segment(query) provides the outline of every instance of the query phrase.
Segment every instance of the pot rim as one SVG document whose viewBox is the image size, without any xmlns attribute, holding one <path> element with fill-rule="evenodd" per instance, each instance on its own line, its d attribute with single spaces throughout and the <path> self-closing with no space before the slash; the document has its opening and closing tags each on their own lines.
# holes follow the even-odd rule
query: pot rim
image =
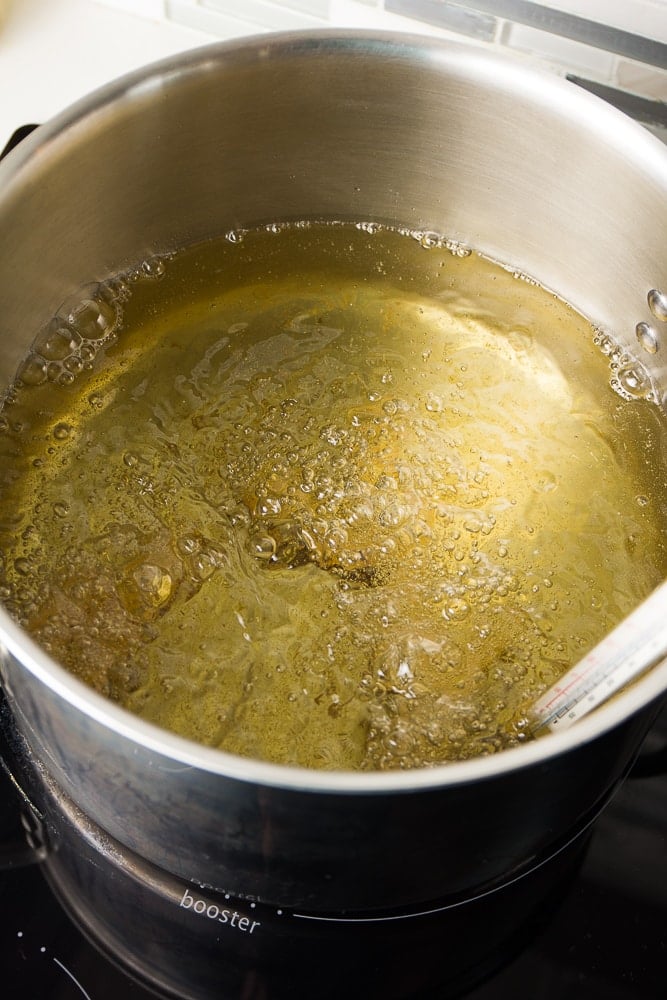
<svg viewBox="0 0 667 1000">
<path fill-rule="evenodd" d="M 335 54 L 345 50 L 363 56 L 410 60 L 435 68 L 447 69 L 525 98 L 527 94 L 537 104 L 555 107 L 586 126 L 589 131 L 620 151 L 629 151 L 645 173 L 652 173 L 657 181 L 667 185 L 667 147 L 644 127 L 601 98 L 553 72 L 522 59 L 520 52 L 513 55 L 479 48 L 473 44 L 407 32 L 384 30 L 323 28 L 272 32 L 210 43 L 173 54 L 135 69 L 91 91 L 37 127 L 0 161 L 0 193 L 39 151 L 45 154 L 48 146 L 90 116 L 121 100 L 131 101 L 149 97 L 175 80 L 206 73 L 212 68 L 224 62 L 229 69 L 253 62 L 268 62 L 290 54 L 299 56 Z"/>
<path fill-rule="evenodd" d="M 112 103 L 145 98 L 176 79 L 207 72 L 224 61 L 231 68 L 252 60 L 259 62 L 286 54 L 331 53 L 348 48 L 362 54 L 414 60 L 486 81 L 490 85 L 546 103 L 582 122 L 591 134 L 633 159 L 667 191 L 667 148 L 641 126 L 594 95 L 555 75 L 505 55 L 483 51 L 468 44 L 410 34 L 359 30 L 320 29 L 315 31 L 281 32 L 210 44 L 151 63 L 96 89 L 36 129 L 0 163 L 0 192 L 10 191 L 15 180 L 20 185 L 25 171 L 61 142 L 67 142 L 67 133 Z M 145 721 L 91 689 L 54 660 L 10 616 L 0 604 L 0 666 L 9 654 L 52 692 L 104 728 L 170 760 L 240 781 L 312 793 L 381 794 L 433 789 L 488 779 L 512 771 L 548 763 L 550 759 L 598 738 L 667 693 L 667 658 L 627 689 L 565 731 L 547 734 L 536 741 L 488 756 L 417 769 L 367 772 L 318 770 L 277 764 L 242 757 L 186 739 Z"/>
<path fill-rule="evenodd" d="M 356 794 L 406 792 L 439 788 L 484 780 L 509 772 L 547 763 L 552 758 L 571 751 L 601 736 L 667 693 L 667 658 L 626 691 L 578 721 L 569 729 L 547 734 L 532 742 L 490 755 L 415 769 L 365 772 L 355 771 L 329 771 L 278 764 L 242 757 L 186 739 L 142 719 L 90 688 L 48 655 L 0 606 L 0 663 L 9 654 L 56 695 L 103 727 L 136 744 L 173 761 L 205 771 L 251 783 L 310 792 Z"/>
</svg>

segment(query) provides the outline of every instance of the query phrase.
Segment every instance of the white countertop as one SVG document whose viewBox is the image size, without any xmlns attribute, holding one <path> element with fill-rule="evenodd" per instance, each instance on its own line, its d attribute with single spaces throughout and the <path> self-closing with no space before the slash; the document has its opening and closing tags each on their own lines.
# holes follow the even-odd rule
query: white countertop
<svg viewBox="0 0 667 1000">
<path fill-rule="evenodd" d="M 0 150 L 17 126 L 26 123 L 41 123 L 89 92 L 126 72 L 174 53 L 214 41 L 213 37 L 202 32 L 166 23 L 160 23 L 102 6 L 89 0 L 0 0 L 0 10 L 8 9 L 0 17 Z"/>
</svg>

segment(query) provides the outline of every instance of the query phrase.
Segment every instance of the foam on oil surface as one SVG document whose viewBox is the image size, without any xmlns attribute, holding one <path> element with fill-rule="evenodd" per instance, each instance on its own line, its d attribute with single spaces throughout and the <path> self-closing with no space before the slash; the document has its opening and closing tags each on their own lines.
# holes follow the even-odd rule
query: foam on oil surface
<svg viewBox="0 0 667 1000">
<path fill-rule="evenodd" d="M 196 740 L 254 757 L 326 769 L 413 767 L 500 750 L 524 739 L 527 710 L 535 699 L 665 576 L 664 427 L 645 373 L 560 300 L 531 282 L 431 233 L 408 234 L 363 224 L 294 226 L 235 232 L 219 242 L 156 259 L 68 305 L 36 341 L 2 416 L 2 596 L 14 615 L 63 663 L 97 689 L 146 718 Z"/>
</svg>

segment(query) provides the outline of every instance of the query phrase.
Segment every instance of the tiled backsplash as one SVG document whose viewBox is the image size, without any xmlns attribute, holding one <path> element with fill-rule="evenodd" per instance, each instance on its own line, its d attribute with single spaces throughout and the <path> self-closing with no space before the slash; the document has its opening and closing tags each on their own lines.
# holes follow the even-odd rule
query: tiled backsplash
<svg viewBox="0 0 667 1000">
<path fill-rule="evenodd" d="M 256 32 L 333 26 L 407 30 L 459 39 L 487 47 L 510 50 L 520 57 L 535 61 L 560 74 L 574 77 L 592 90 L 603 88 L 606 96 L 622 106 L 628 97 L 638 115 L 658 127 L 667 127 L 667 0 L 96 0 L 104 4 L 155 19 L 165 20 L 205 31 L 210 35 L 228 38 Z"/>
</svg>

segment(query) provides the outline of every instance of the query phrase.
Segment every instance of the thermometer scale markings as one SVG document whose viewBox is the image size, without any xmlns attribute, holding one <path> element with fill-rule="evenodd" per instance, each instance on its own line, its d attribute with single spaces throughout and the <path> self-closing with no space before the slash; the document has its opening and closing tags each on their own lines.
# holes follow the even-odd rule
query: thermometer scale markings
<svg viewBox="0 0 667 1000">
<path fill-rule="evenodd" d="M 644 672 L 667 654 L 667 583 L 663 583 L 627 618 L 603 640 L 537 702 L 533 711 L 537 719 L 534 729 L 566 727 L 593 709 L 630 681 Z"/>
</svg>

